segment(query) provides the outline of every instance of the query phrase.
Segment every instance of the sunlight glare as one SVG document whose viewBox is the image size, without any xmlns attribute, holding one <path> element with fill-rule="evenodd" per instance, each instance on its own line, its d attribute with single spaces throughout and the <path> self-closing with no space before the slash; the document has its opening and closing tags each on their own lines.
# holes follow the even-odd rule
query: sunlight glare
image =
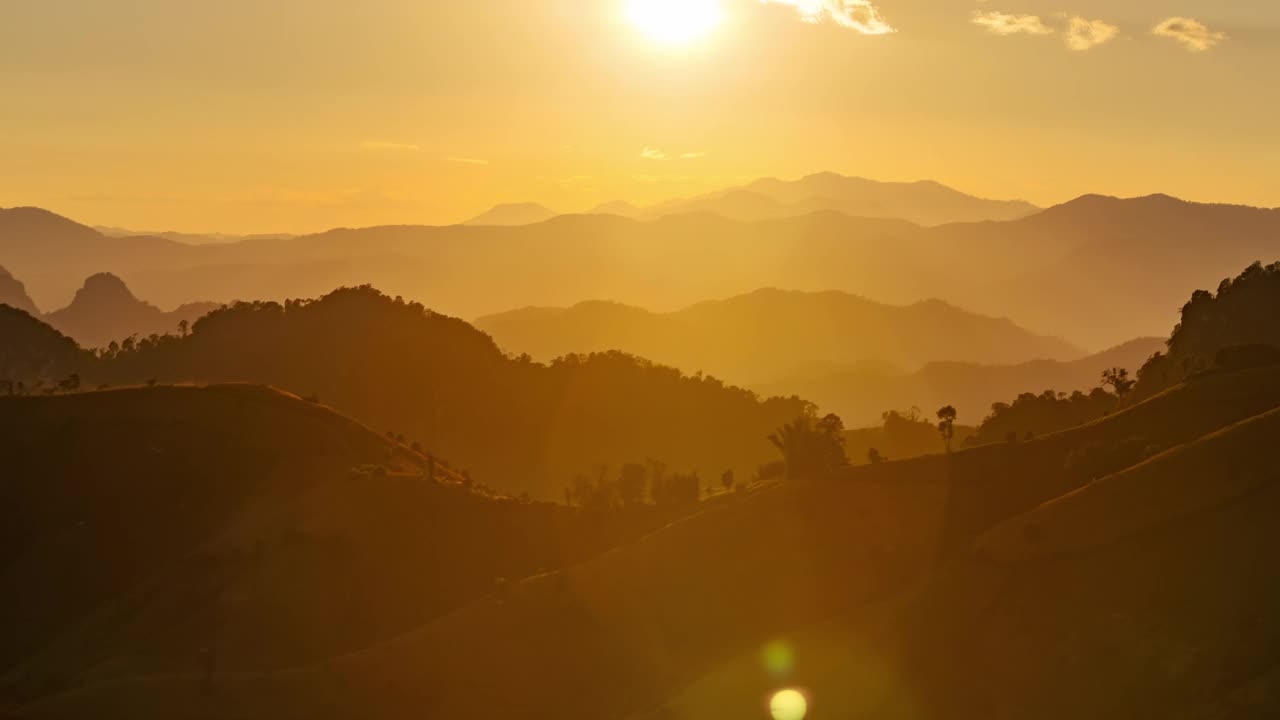
<svg viewBox="0 0 1280 720">
<path fill-rule="evenodd" d="M 658 42 L 671 45 L 686 44 L 705 35 L 719 25 L 723 17 L 719 0 L 627 0 L 627 19 L 639 30 Z"/>
<path fill-rule="evenodd" d="M 770 711 L 774 720 L 804 720 L 808 709 L 808 704 L 804 695 L 795 689 L 787 689 L 778 692 L 773 696 L 770 705 Z"/>
</svg>

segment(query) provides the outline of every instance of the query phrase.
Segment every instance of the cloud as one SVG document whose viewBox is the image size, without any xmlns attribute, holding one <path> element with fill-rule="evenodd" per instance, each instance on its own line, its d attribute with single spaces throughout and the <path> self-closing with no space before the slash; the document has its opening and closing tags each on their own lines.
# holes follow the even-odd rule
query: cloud
<svg viewBox="0 0 1280 720">
<path fill-rule="evenodd" d="M 1044 24 L 1039 16 L 1031 15 L 1015 15 L 994 11 L 974 12 L 972 22 L 997 35 L 1006 36 L 1017 34 L 1047 35 L 1055 33 L 1053 29 Z"/>
<path fill-rule="evenodd" d="M 1100 20 L 1090 20 L 1077 16 L 1069 19 L 1066 34 L 1066 43 L 1069 48 L 1076 51 L 1085 51 L 1114 39 L 1119 34 L 1119 28 Z"/>
<path fill-rule="evenodd" d="M 451 163 L 481 166 L 486 166 L 490 164 L 488 160 L 478 158 L 462 157 L 449 157 L 446 161 Z"/>
<path fill-rule="evenodd" d="M 663 160 L 667 159 L 667 154 L 663 151 L 647 146 L 640 152 L 640 157 L 647 160 Z"/>
<path fill-rule="evenodd" d="M 781 4 L 796 8 L 804 22 L 819 23 L 827 19 L 861 34 L 876 35 L 889 34 L 897 31 L 883 17 L 878 7 L 869 0 L 760 0 L 766 4 Z"/>
<path fill-rule="evenodd" d="M 1212 31 L 1204 24 L 1194 19 L 1182 17 L 1174 17 L 1163 21 L 1153 29 L 1153 35 L 1171 38 L 1180 42 L 1188 49 L 1194 52 L 1203 52 L 1211 49 L 1227 38 L 1226 33 Z"/>
<path fill-rule="evenodd" d="M 400 151 L 417 152 L 421 151 L 421 146 L 414 144 L 410 144 L 380 141 L 367 141 L 362 144 L 362 149 L 373 151 Z"/>
</svg>

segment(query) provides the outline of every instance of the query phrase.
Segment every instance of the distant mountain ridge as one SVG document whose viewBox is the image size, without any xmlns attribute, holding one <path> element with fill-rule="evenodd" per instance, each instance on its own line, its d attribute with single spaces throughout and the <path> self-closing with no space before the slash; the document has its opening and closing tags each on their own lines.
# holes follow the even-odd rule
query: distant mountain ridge
<svg viewBox="0 0 1280 720">
<path fill-rule="evenodd" d="M 990 200 L 966 194 L 933 181 L 902 183 L 876 181 L 827 172 L 810 175 L 791 182 L 767 177 L 747 184 L 689 198 L 670 200 L 647 206 L 616 200 L 595 206 L 584 213 L 614 215 L 636 220 L 653 220 L 672 215 L 707 212 L 732 220 L 747 222 L 788 218 L 824 211 L 832 211 L 856 217 L 898 219 L 922 226 L 940 225 L 945 223 L 1014 220 L 1036 212 L 1041 209 L 1027 202 Z M 502 203 L 463 224 L 513 226 L 544 222 L 558 214 L 540 203 Z"/>
<path fill-rule="evenodd" d="M 217 244 L 262 239 L 286 239 L 297 236 L 291 233 L 275 233 L 242 235 L 222 233 L 191 233 L 171 231 L 136 231 L 123 228 L 108 226 L 93 226 L 93 229 L 108 237 L 131 237 L 142 236 L 157 237 L 189 245 Z"/>
<path fill-rule="evenodd" d="M 1136 339 L 1105 351 L 1066 361 L 1044 359 L 1008 364 L 984 364 L 948 361 L 931 362 L 911 373 L 875 366 L 855 366 L 778 379 L 772 382 L 754 384 L 751 388 L 763 394 L 796 394 L 819 403 L 823 408 L 840 414 L 850 428 L 878 424 L 883 412 L 891 410 L 904 411 L 915 405 L 927 412 L 948 404 L 958 409 L 962 422 L 977 425 L 988 415 L 995 402 L 1008 402 L 1023 393 L 1088 391 L 1101 385 L 1101 372 L 1114 367 L 1126 368 L 1133 374 L 1154 354 L 1165 349 L 1165 339 L 1151 337 Z"/>
<path fill-rule="evenodd" d="M 24 284 L 12 276 L 4 267 L 0 266 L 0 304 L 8 305 L 28 313 L 34 316 L 39 316 L 39 311 L 34 302 L 27 293 Z"/>
<path fill-rule="evenodd" d="M 766 178 L 744 185 L 687 199 L 670 201 L 643 208 L 615 202 L 598 207 L 591 212 L 614 213 L 637 219 L 652 219 L 666 215 L 693 212 L 712 212 L 733 220 L 750 221 L 787 218 L 822 211 L 834 211 L 857 217 L 901 219 L 922 226 L 932 226 L 960 222 L 1003 221 L 1020 219 L 1041 209 L 1027 202 L 990 200 L 966 194 L 933 181 L 901 182 L 883 182 L 826 172 L 809 175 L 794 181 Z"/>
<path fill-rule="evenodd" d="M 74 338 L 84 347 L 104 347 L 113 341 L 120 341 L 131 335 L 145 337 L 150 335 L 178 332 L 180 322 L 190 323 L 221 306 L 217 303 L 206 302 L 188 303 L 168 312 L 135 297 L 121 279 L 109 273 L 100 273 L 89 277 L 68 306 L 48 314 L 44 320 L 60 331 Z"/>
<path fill-rule="evenodd" d="M 219 307 L 219 303 L 205 302 L 186 303 L 169 312 L 137 298 L 120 278 L 110 273 L 97 273 L 87 278 L 68 306 L 43 315 L 27 294 L 22 283 L 0 266 L 0 304 L 15 308 L 43 321 L 86 348 L 103 348 L 113 341 L 121 341 L 130 336 L 146 337 L 150 335 L 177 332 L 181 322 L 192 323 L 200 317 Z"/>
<path fill-rule="evenodd" d="M 526 353 L 543 362 L 565 354 L 617 349 L 690 370 L 699 370 L 737 382 L 759 382 L 820 367 L 841 366 L 870 362 L 914 369 L 932 361 L 949 360 L 989 363 L 1019 362 L 1030 358 L 1075 359 L 1085 353 L 1061 339 L 1036 335 L 1006 320 L 979 316 L 934 299 L 898 307 L 839 292 L 805 293 L 768 288 L 723 300 L 703 302 L 672 313 L 655 313 L 614 302 L 583 302 L 568 308 L 530 308 L 477 318 L 476 326 L 492 335 L 501 347 L 512 353 Z"/>
<path fill-rule="evenodd" d="M 557 213 L 542 205 L 535 203 L 512 203 L 499 205 L 465 222 L 464 225 L 487 226 L 515 226 L 531 224 L 545 221 L 557 215 Z"/>
<path fill-rule="evenodd" d="M 1022 326 L 1059 334 L 1095 350 L 1166 331 L 1190 288 L 1208 288 L 1252 262 L 1280 257 L 1280 210 L 1192 203 L 1161 196 L 1125 199 L 1089 196 L 1017 220 L 953 224 L 923 228 L 901 220 L 859 218 L 831 211 L 757 222 L 736 222 L 705 211 L 640 222 L 613 215 L 560 216 L 525 227 L 400 226 L 337 230 L 294 238 L 193 246 L 153 237 L 110 238 L 52 213 L 31 209 L 0 211 L 0 263 L 23 281 L 38 307 L 64 306 L 87 275 L 106 270 L 122 278 L 143 297 L 166 307 L 196 300 L 228 301 L 238 297 L 278 298 L 315 296 L 339 285 L 372 282 L 394 294 L 422 300 L 454 316 L 477 317 L 525 306 L 567 306 L 587 298 L 606 297 L 637 306 L 671 311 L 713 297 L 730 297 L 762 287 L 785 287 L 808 291 L 841 290 L 900 305 L 934 297 L 992 316 L 1008 316 Z"/>
</svg>

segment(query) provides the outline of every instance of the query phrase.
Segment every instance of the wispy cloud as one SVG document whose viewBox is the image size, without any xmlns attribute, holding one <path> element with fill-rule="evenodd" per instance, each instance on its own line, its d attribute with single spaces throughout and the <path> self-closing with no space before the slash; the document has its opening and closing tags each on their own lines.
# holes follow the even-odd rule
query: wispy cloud
<svg viewBox="0 0 1280 720">
<path fill-rule="evenodd" d="M 666 153 L 658 149 L 646 146 L 640 153 L 640 157 L 647 160 L 664 160 L 668 157 Z"/>
<path fill-rule="evenodd" d="M 885 20 L 879 8 L 869 0 L 761 0 L 766 4 L 781 4 L 793 7 L 798 11 L 803 21 L 811 23 L 817 23 L 828 20 L 862 34 L 879 35 L 893 33 L 897 30 Z"/>
<path fill-rule="evenodd" d="M 462 164 L 480 166 L 486 166 L 490 164 L 488 160 L 478 158 L 464 157 L 447 157 L 447 162 L 458 164 Z"/>
<path fill-rule="evenodd" d="M 416 144 L 412 144 L 382 141 L 367 141 L 362 144 L 362 149 L 373 151 L 400 151 L 417 152 L 421 151 L 421 147 Z"/>
<path fill-rule="evenodd" d="M 1004 13 L 996 11 L 974 11 L 972 22 L 987 29 L 991 33 L 1003 36 L 1018 34 L 1047 35 L 1054 34 L 1054 30 L 1046 25 L 1039 16 L 1031 15 L 1017 15 Z"/>
<path fill-rule="evenodd" d="M 1115 38 L 1119 33 L 1119 28 L 1101 20 L 1091 20 L 1077 16 L 1069 19 L 1066 34 L 1066 43 L 1069 48 L 1076 51 L 1086 51 L 1092 48 L 1106 43 Z"/>
<path fill-rule="evenodd" d="M 1194 19 L 1182 17 L 1174 17 L 1163 21 L 1154 28 L 1153 35 L 1171 38 L 1180 42 L 1188 49 L 1194 52 L 1203 52 L 1211 49 L 1228 38 L 1226 33 L 1212 31 L 1204 24 Z"/>
</svg>

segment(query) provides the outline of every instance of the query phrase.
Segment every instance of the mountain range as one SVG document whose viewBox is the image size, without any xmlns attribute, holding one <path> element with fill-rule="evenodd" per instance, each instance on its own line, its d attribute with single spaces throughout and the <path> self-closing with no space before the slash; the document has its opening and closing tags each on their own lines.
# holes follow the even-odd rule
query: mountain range
<svg viewBox="0 0 1280 720">
<path fill-rule="evenodd" d="M 1032 358 L 1074 360 L 1086 353 L 1062 339 L 1037 335 L 1006 320 L 979 316 L 935 299 L 897 307 L 836 291 L 813 293 L 764 289 L 729 299 L 705 302 L 671 313 L 656 313 L 611 302 L 583 302 L 568 308 L 529 308 L 479 318 L 474 322 L 508 352 L 529 354 L 536 360 L 547 361 L 566 354 L 618 349 L 689 370 L 696 370 L 750 384 L 771 381 L 801 373 L 868 363 L 913 370 L 927 363 L 944 360 L 982 364 L 1007 364 Z"/>
<path fill-rule="evenodd" d="M 146 337 L 150 335 L 176 332 L 182 323 L 189 325 L 200 317 L 217 308 L 219 304 L 204 302 L 187 303 L 167 312 L 135 297 L 121 279 L 109 273 L 98 273 L 87 278 L 68 306 L 43 316 L 25 290 L 25 286 L 0 266 L 0 303 L 19 309 L 45 321 L 62 333 L 71 337 L 84 347 L 100 348 L 132 336 Z"/>
<path fill-rule="evenodd" d="M 157 237 L 190 245 L 229 243 L 247 240 L 264 239 L 287 239 L 296 235 L 284 233 L 277 233 L 246 235 L 240 235 L 221 233 L 189 233 L 173 231 L 138 231 L 110 226 L 94 226 L 93 229 L 108 237 L 125 237 L 144 236 Z"/>
<path fill-rule="evenodd" d="M 639 221 L 613 216 L 563 216 L 526 226 L 386 227 L 336 230 L 294 238 L 193 246 L 155 237 L 110 238 L 64 218 L 37 209 L 0 210 L 0 262 L 22 280 L 39 306 L 66 304 L 85 276 L 104 271 L 118 275 L 150 301 L 171 306 L 198 300 L 228 301 L 238 297 L 278 298 L 315 296 L 342 284 L 373 282 L 395 295 L 420 299 L 453 316 L 476 317 L 528 306 L 568 306 L 591 297 L 669 312 L 714 297 L 729 297 L 767 286 L 807 291 L 840 290 L 898 305 L 935 297 L 1097 350 L 1166 331 L 1190 287 L 1210 288 L 1245 264 L 1274 256 L 1280 229 L 1280 210 L 1197 204 L 1162 196 L 1128 199 L 1086 196 L 1013 221 L 952 224 L 925 228 L 902 220 L 858 218 L 830 211 L 775 220 L 740 222 L 703 212 Z"/>
<path fill-rule="evenodd" d="M 504 355 L 488 336 L 465 323 L 365 287 L 340 289 L 314 300 L 236 303 L 198 318 L 187 334 L 144 337 L 97 354 L 80 351 L 71 340 L 25 313 L 5 307 L 14 331 L 11 339 L 0 326 L 0 363 L 14 350 L 13 371 L 0 378 L 53 389 L 74 371 L 83 387 L 176 383 L 256 382 L 327 403 L 360 421 L 445 453 L 480 482 L 542 499 L 560 498 L 576 477 L 616 471 L 626 463 L 662 462 L 673 471 L 713 480 L 727 470 L 747 478 L 775 456 L 767 435 L 811 408 L 800 398 L 764 398 L 713 378 L 697 376 L 616 351 L 566 357 L 546 366 Z M 492 452 L 493 438 L 502 438 L 503 453 Z"/>
<path fill-rule="evenodd" d="M 743 185 L 688 198 L 667 201 L 643 207 L 624 201 L 606 202 L 587 210 L 585 214 L 608 214 L 640 220 L 651 220 L 673 215 L 708 212 L 733 220 L 748 222 L 800 216 L 822 211 L 831 211 L 857 217 L 902 219 L 923 226 L 960 222 L 1016 219 L 1036 212 L 1039 208 L 1026 202 L 989 200 L 968 195 L 932 181 L 905 183 L 883 182 L 831 173 L 817 173 L 794 181 L 766 178 Z M 466 222 L 470 225 L 527 225 L 547 220 L 559 214 L 537 202 L 499 205 Z"/>
<path fill-rule="evenodd" d="M 1136 339 L 1105 351 L 1069 360 L 1039 359 L 1009 364 L 944 361 L 930 362 L 910 373 L 871 364 L 783 377 L 767 382 L 751 383 L 750 387 L 763 395 L 794 394 L 813 400 L 826 409 L 837 413 L 852 427 L 876 424 L 884 411 L 920 408 L 927 412 L 948 405 L 955 407 L 964 422 L 977 424 L 986 417 L 995 402 L 1008 402 L 1022 393 L 1051 390 L 1060 393 L 1087 392 L 1100 386 L 1102 372 L 1116 367 L 1134 372 L 1156 353 L 1167 349 L 1163 338 L 1149 337 Z"/>
<path fill-rule="evenodd" d="M 1023 201 L 998 201 L 974 197 L 932 181 L 905 183 L 883 182 L 829 173 L 813 174 L 792 182 L 768 177 L 744 185 L 685 199 L 669 201 L 646 207 L 637 207 L 624 202 L 606 203 L 593 209 L 589 213 L 615 214 L 636 219 L 655 219 L 669 215 L 697 212 L 710 212 L 730 219 L 749 222 L 800 216 L 822 211 L 831 211 L 857 217 L 901 219 L 924 227 L 951 223 L 1012 220 L 1027 216 L 1040 209 Z"/>
</svg>

